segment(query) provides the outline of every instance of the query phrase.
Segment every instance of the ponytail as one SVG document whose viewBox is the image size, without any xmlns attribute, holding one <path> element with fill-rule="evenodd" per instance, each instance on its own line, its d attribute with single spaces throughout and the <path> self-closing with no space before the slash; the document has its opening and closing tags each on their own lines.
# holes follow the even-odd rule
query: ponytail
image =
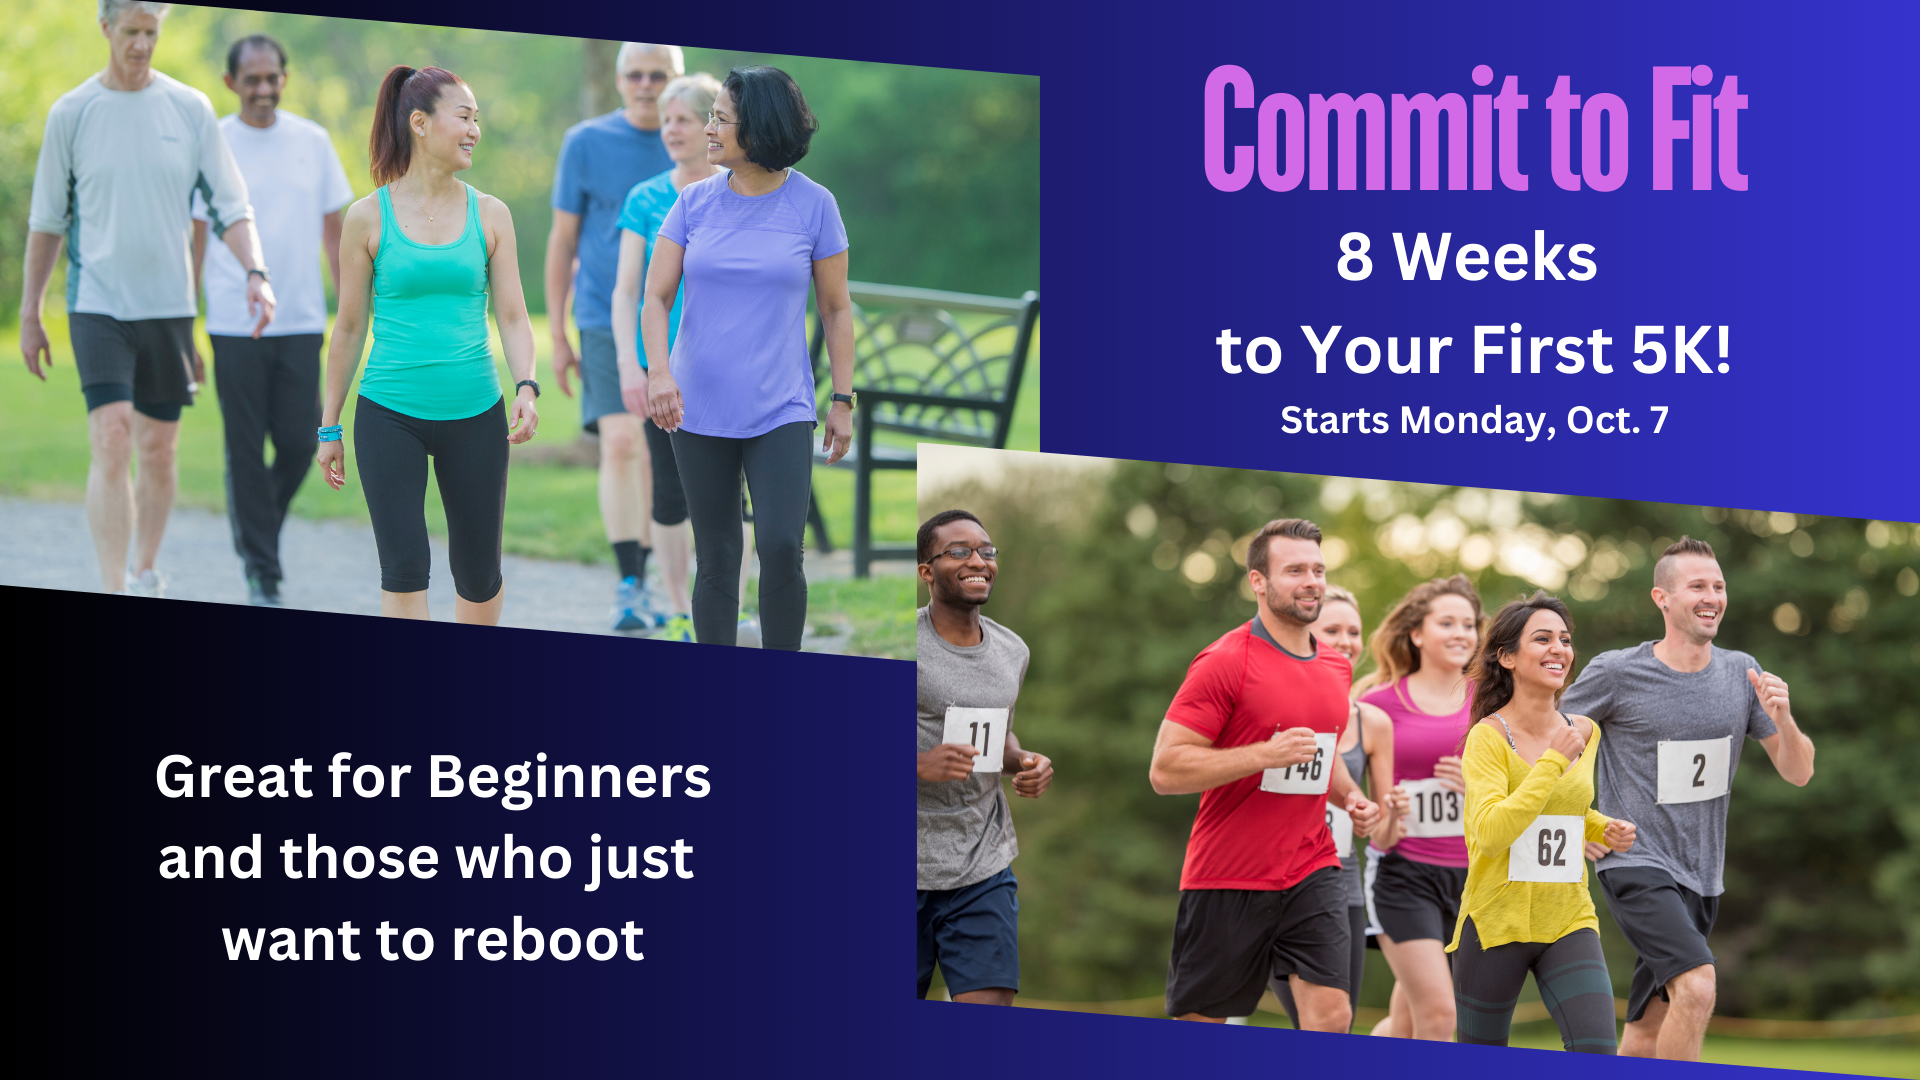
<svg viewBox="0 0 1920 1080">
<path fill-rule="evenodd" d="M 463 81 L 454 73 L 438 67 L 415 68 L 395 64 L 383 78 L 376 101 L 369 145 L 370 172 L 376 185 L 385 185 L 403 177 L 410 167 L 413 135 L 407 124 L 413 112 L 420 111 L 432 114 L 445 87 Z"/>
</svg>

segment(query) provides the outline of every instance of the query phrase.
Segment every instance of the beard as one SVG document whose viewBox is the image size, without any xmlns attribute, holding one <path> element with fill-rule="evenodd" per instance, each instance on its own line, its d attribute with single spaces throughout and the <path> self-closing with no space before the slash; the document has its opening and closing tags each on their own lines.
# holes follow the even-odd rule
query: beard
<svg viewBox="0 0 1920 1080">
<path fill-rule="evenodd" d="M 937 591 L 939 599 L 945 604 L 952 606 L 982 606 L 990 599 L 991 581 L 986 593 L 976 598 L 968 595 L 965 589 L 956 581 L 949 583 L 943 581 Z"/>
<path fill-rule="evenodd" d="M 1265 593 L 1264 605 L 1268 611 L 1280 618 L 1305 626 L 1312 624 L 1318 618 L 1324 597 L 1314 596 L 1311 612 L 1300 607 L 1300 599 L 1293 595 L 1279 596 L 1277 590 L 1270 588 Z"/>
</svg>

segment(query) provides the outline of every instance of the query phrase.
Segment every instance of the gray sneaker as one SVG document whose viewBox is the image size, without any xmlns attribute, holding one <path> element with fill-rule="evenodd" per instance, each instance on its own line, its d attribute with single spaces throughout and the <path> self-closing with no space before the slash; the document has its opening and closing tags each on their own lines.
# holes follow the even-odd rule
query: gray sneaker
<svg viewBox="0 0 1920 1080">
<path fill-rule="evenodd" d="M 134 596 L 157 598 L 164 597 L 167 580 L 165 576 L 150 568 L 137 575 L 129 568 L 126 573 L 126 594 Z"/>
<path fill-rule="evenodd" d="M 278 590 L 279 583 L 276 579 L 248 577 L 247 581 L 249 598 L 248 602 L 251 606 L 272 607 L 284 606 Z"/>
</svg>

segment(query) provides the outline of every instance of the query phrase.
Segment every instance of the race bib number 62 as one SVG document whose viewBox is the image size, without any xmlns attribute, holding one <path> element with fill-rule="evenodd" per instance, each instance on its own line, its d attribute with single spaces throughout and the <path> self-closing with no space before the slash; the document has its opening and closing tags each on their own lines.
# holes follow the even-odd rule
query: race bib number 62
<svg viewBox="0 0 1920 1080">
<path fill-rule="evenodd" d="M 1330 733 L 1315 733 L 1315 754 L 1309 761 L 1283 768 L 1271 768 L 1263 770 L 1260 791 L 1294 794 L 1324 794 L 1329 787 L 1337 735 Z"/>
<path fill-rule="evenodd" d="M 972 744 L 980 753 L 973 761 L 973 773 L 998 773 L 1002 770 L 1009 714 L 1008 708 L 973 708 L 956 706 L 947 708 L 942 743 Z"/>
<path fill-rule="evenodd" d="M 1535 820 L 1510 847 L 1509 881 L 1575 883 L 1583 881 L 1585 817 L 1573 815 L 1541 815 Z"/>
</svg>

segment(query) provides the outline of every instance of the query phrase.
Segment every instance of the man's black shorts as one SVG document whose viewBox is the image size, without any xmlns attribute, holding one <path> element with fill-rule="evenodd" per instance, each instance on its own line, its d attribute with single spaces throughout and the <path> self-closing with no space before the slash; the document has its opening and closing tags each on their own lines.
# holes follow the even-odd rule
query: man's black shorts
<svg viewBox="0 0 1920 1080">
<path fill-rule="evenodd" d="M 1599 871 L 1598 876 L 1614 921 L 1637 953 L 1631 981 L 1627 1019 L 1629 1023 L 1642 1019 L 1649 1001 L 1657 993 L 1663 1001 L 1669 1000 L 1665 988 L 1669 980 L 1693 968 L 1716 963 L 1707 941 L 1717 917 L 1719 897 L 1704 897 L 1677 883 L 1668 872 L 1652 867 L 1633 866 Z"/>
<path fill-rule="evenodd" d="M 1433 865 L 1408 859 L 1397 852 L 1388 852 L 1379 862 L 1370 897 L 1370 912 L 1383 934 L 1397 943 L 1421 939 L 1435 939 L 1444 943 L 1451 941 L 1457 924 L 1468 869 Z"/>
<path fill-rule="evenodd" d="M 70 338 L 88 412 L 114 402 L 131 400 L 134 409 L 154 419 L 169 422 L 178 421 L 182 407 L 191 405 L 197 387 L 192 374 L 192 317 L 123 321 L 98 313 L 74 313 L 69 316 Z"/>
<path fill-rule="evenodd" d="M 1296 974 L 1309 983 L 1346 991 L 1348 983 L 1349 917 L 1346 885 L 1338 866 L 1319 869 L 1286 890 L 1182 890 L 1174 937 L 1166 1001 L 1169 1016 L 1195 1014 L 1216 1018 L 1252 1015 L 1270 978 Z"/>
</svg>

